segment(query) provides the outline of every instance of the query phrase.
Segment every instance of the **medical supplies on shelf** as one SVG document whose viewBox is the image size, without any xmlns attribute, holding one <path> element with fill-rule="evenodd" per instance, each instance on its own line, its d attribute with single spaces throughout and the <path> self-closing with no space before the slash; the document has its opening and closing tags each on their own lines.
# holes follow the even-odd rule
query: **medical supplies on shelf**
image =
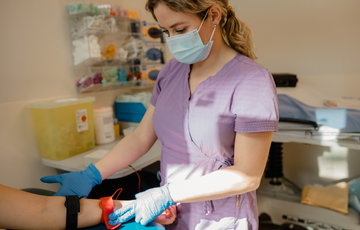
<svg viewBox="0 0 360 230">
<path fill-rule="evenodd" d="M 142 93 L 130 94 L 124 94 L 117 96 L 117 97 L 115 101 L 115 109 L 116 117 L 119 121 L 132 122 L 140 122 L 150 104 L 150 99 L 152 94 L 149 92 L 140 92 Z"/>
<path fill-rule="evenodd" d="M 36 103 L 28 105 L 31 110 L 40 149 L 40 151 L 43 157 L 54 160 L 61 160 L 67 158 L 94 148 L 95 144 L 94 133 L 94 126 L 93 105 L 94 97 L 86 97 L 84 98 L 69 98 Z"/>
<path fill-rule="evenodd" d="M 154 23 L 145 22 L 140 20 L 140 16 L 138 12 L 122 8 L 116 5 L 102 5 L 96 6 L 92 3 L 70 2 L 67 6 L 70 35 L 74 69 L 76 80 L 76 86 L 79 93 L 86 93 L 90 92 L 111 90 L 123 87 L 153 87 L 159 71 L 164 63 L 163 53 L 164 49 L 162 34 L 159 27 Z"/>
</svg>

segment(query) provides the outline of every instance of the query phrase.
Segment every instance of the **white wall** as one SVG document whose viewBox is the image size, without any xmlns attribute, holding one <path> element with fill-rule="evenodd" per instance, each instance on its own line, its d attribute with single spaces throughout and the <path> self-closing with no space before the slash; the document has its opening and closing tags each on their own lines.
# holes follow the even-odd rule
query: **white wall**
<svg viewBox="0 0 360 230">
<path fill-rule="evenodd" d="M 45 185 L 38 181 L 40 177 L 56 173 L 56 170 L 42 165 L 31 116 L 25 105 L 35 101 L 76 96 L 65 7 L 67 0 L 15 0 L 0 0 L 0 27 L 1 31 L 0 48 L 0 68 L 1 72 L 0 101 L 0 183 L 15 188 L 36 187 L 56 190 L 57 185 Z M 359 96 L 360 74 L 359 56 L 360 26 L 360 2 L 356 0 L 320 0 L 316 1 L 306 0 L 296 2 L 283 0 L 269 1 L 265 0 L 251 1 L 230 0 L 230 4 L 235 8 L 238 17 L 247 23 L 254 31 L 259 62 L 273 72 L 289 72 L 297 74 L 301 82 L 311 85 L 326 93 L 351 96 Z M 290 178 L 301 184 L 308 180 L 307 175 L 313 175 L 306 172 L 299 174 L 296 169 L 303 170 L 307 162 L 312 162 L 309 171 L 316 173 L 315 156 L 324 148 L 291 144 L 285 144 L 285 163 L 292 166 L 285 169 Z M 118 4 L 127 8 L 139 10 L 144 20 L 153 20 L 150 14 L 144 10 L 145 0 L 122 1 L 108 0 L 97 0 L 94 4 Z M 95 106 L 111 105 L 116 95 L 125 92 L 119 90 L 110 92 L 92 94 L 96 97 Z M 300 165 L 296 166 L 293 152 L 306 152 Z M 359 151 L 355 151 L 349 155 L 360 156 Z M 354 174 L 360 175 L 355 169 Z"/>
</svg>

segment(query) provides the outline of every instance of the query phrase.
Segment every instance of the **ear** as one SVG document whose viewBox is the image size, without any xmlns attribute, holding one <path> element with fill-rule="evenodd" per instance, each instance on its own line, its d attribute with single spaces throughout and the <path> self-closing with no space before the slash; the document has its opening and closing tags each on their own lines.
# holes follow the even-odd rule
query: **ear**
<svg viewBox="0 0 360 230">
<path fill-rule="evenodd" d="M 213 24 L 219 25 L 221 18 L 222 14 L 221 9 L 219 5 L 216 4 L 212 6 L 209 11 L 209 17 L 210 17 Z"/>
</svg>

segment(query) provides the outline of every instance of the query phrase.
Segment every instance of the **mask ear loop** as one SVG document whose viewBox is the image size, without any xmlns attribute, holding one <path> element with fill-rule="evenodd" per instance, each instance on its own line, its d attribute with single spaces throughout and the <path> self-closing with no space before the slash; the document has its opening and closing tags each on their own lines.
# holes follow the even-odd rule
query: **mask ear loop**
<svg viewBox="0 0 360 230">
<path fill-rule="evenodd" d="M 206 13 L 206 14 L 203 19 L 198 30 L 198 32 L 199 32 L 205 19 L 207 16 L 210 9 L 209 8 L 207 12 Z"/>
<path fill-rule="evenodd" d="M 213 26 L 214 28 L 210 38 L 209 43 L 211 41 L 214 34 L 215 30 L 217 26 L 215 23 Z"/>
<path fill-rule="evenodd" d="M 207 12 L 206 13 L 206 14 L 203 19 L 198 30 L 198 32 L 199 32 L 205 19 L 207 16 L 210 9 L 209 8 Z M 214 28 L 209 41 L 208 43 L 211 41 L 215 31 L 217 25 L 215 23 L 213 26 Z"/>
</svg>

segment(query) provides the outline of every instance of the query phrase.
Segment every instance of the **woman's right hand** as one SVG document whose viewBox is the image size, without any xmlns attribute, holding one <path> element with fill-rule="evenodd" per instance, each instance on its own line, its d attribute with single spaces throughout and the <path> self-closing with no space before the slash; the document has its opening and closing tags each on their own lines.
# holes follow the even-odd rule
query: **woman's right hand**
<svg viewBox="0 0 360 230">
<path fill-rule="evenodd" d="M 55 196 L 66 196 L 71 195 L 84 196 L 88 196 L 94 186 L 99 184 L 103 181 L 100 173 L 96 167 L 91 163 L 85 170 L 78 172 L 72 172 L 58 175 L 46 176 L 41 178 L 40 180 L 45 183 L 60 183 L 61 185 L 60 189 L 56 192 Z"/>
<path fill-rule="evenodd" d="M 172 205 L 160 215 L 156 218 L 153 221 L 162 225 L 167 225 L 172 224 L 175 220 L 177 216 L 177 214 L 176 205 Z M 114 211 L 115 211 L 130 203 L 135 202 L 135 200 L 114 200 Z"/>
</svg>

